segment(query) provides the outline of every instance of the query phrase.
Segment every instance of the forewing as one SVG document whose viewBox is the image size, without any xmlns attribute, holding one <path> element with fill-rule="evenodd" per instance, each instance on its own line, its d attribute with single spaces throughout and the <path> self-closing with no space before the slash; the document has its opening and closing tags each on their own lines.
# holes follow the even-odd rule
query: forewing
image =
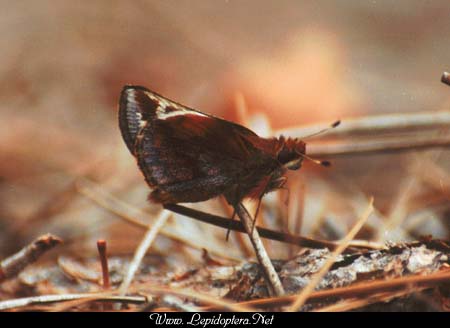
<svg viewBox="0 0 450 328">
<path fill-rule="evenodd" d="M 137 135 L 151 117 L 154 117 L 158 103 L 150 98 L 146 93 L 148 90 L 142 87 L 136 86 L 125 86 L 122 91 L 119 102 L 119 125 L 122 136 L 128 148 L 132 154 L 135 154 L 134 149 Z"/>
<path fill-rule="evenodd" d="M 257 136 L 254 132 L 242 126 L 201 112 L 187 107 L 162 96 L 141 86 L 125 86 L 122 91 L 119 102 L 119 124 L 122 135 L 129 150 L 134 154 L 134 147 L 136 142 L 136 138 L 141 128 L 145 126 L 146 122 L 156 119 L 165 120 L 179 117 L 185 115 L 204 117 L 219 121 L 215 124 L 209 124 L 207 120 L 195 122 L 191 127 L 197 131 L 200 129 L 204 130 L 203 134 L 212 127 L 219 127 L 221 132 L 230 132 L 237 133 L 243 136 Z M 189 125 L 189 122 L 184 122 L 184 126 Z"/>
<path fill-rule="evenodd" d="M 252 137 L 257 137 L 255 133 L 239 125 L 194 110 L 169 100 L 142 87 L 126 87 L 122 93 L 120 106 L 121 110 L 121 129 L 126 143 L 131 152 L 137 157 L 139 165 L 149 185 L 157 189 L 151 194 L 154 200 L 162 202 L 191 202 L 205 200 L 221 194 L 234 183 L 258 150 L 248 141 Z"/>
</svg>

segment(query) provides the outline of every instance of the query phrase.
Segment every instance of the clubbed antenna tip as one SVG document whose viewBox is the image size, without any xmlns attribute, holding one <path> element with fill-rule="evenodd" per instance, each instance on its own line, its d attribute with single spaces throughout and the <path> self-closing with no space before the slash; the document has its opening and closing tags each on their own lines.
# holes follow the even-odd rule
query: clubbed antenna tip
<svg viewBox="0 0 450 328">
<path fill-rule="evenodd" d="M 331 165 L 332 164 L 328 161 L 325 161 L 317 160 L 306 155 L 307 154 L 300 154 L 302 153 L 298 154 L 307 160 L 308 160 L 318 165 L 320 165 L 326 167 L 330 167 Z"/>
<path fill-rule="evenodd" d="M 331 127 L 334 128 L 340 125 L 341 124 L 341 120 L 338 120 L 332 124 Z"/>
</svg>

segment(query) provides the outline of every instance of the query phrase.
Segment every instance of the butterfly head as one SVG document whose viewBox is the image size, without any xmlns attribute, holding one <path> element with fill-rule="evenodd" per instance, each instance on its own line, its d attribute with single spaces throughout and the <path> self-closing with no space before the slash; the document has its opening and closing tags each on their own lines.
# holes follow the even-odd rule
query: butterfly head
<svg viewBox="0 0 450 328">
<path fill-rule="evenodd" d="M 284 136 L 279 138 L 281 146 L 277 156 L 278 161 L 286 168 L 290 170 L 298 170 L 301 166 L 302 161 L 305 157 L 305 152 L 306 144 L 302 140 L 289 138 L 285 140 Z"/>
</svg>

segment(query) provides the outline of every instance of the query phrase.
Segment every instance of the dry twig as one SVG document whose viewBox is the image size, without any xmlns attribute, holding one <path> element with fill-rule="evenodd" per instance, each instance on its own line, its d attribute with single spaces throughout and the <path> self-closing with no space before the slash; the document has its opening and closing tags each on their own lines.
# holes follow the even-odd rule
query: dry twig
<svg viewBox="0 0 450 328">
<path fill-rule="evenodd" d="M 121 295 L 125 295 L 132 280 L 143 258 L 153 242 L 157 235 L 160 230 L 172 213 L 164 210 L 161 213 L 155 223 L 149 227 L 145 235 L 140 244 L 136 250 L 133 259 L 128 268 L 127 273 L 119 289 Z"/>
<path fill-rule="evenodd" d="M 165 295 L 170 294 L 179 296 L 191 299 L 204 304 L 207 304 L 215 309 L 231 311 L 236 312 L 251 312 L 255 310 L 253 307 L 233 302 L 227 299 L 223 299 L 208 295 L 204 293 L 200 293 L 195 291 L 168 287 L 164 286 L 153 285 L 143 284 L 133 284 L 130 291 L 135 292 L 144 293 L 148 289 L 148 293 L 152 295 Z"/>
<path fill-rule="evenodd" d="M 206 213 L 176 204 L 168 204 L 163 207 L 178 214 L 179 214 L 207 223 L 235 231 L 245 233 L 245 229 L 242 223 L 238 221 L 231 221 L 230 219 Z M 257 226 L 254 227 L 259 233 L 261 237 L 286 243 L 288 243 L 302 247 L 317 248 L 327 248 L 331 250 L 336 248 L 338 244 L 329 241 L 317 240 L 309 238 L 276 231 Z"/>
<path fill-rule="evenodd" d="M 236 213 L 240 219 L 251 241 L 255 251 L 258 260 L 261 266 L 268 285 L 270 294 L 278 296 L 282 296 L 285 292 L 280 280 L 267 253 L 263 244 L 259 236 L 258 230 L 254 228 L 253 220 L 248 212 L 242 203 L 240 203 L 235 206 Z"/>
<path fill-rule="evenodd" d="M 450 279 L 450 270 L 449 269 L 426 275 L 419 274 L 410 276 L 396 278 L 388 280 L 377 280 L 369 282 L 365 282 L 343 287 L 332 289 L 317 291 L 311 294 L 308 299 L 310 301 L 323 301 L 330 298 L 348 298 L 363 297 L 377 293 L 392 291 L 397 291 L 407 289 L 414 293 L 413 287 L 424 288 L 432 288 L 441 283 L 447 283 Z M 264 308 L 284 306 L 295 300 L 299 296 L 295 295 L 274 298 L 269 298 L 249 301 L 238 303 L 237 305 L 249 306 L 257 308 Z"/>
<path fill-rule="evenodd" d="M 316 136 L 314 140 L 348 137 L 352 137 L 366 135 L 378 136 L 381 134 L 397 134 L 400 132 L 407 132 L 415 135 L 418 131 L 422 132 L 427 130 L 436 132 L 443 128 L 450 128 L 450 112 L 446 111 L 438 111 L 434 112 L 409 113 L 399 114 L 391 114 L 361 117 L 352 119 L 348 118 L 342 121 L 338 128 L 330 130 L 325 134 Z M 292 128 L 276 131 L 276 135 L 281 134 L 288 136 L 301 138 L 321 130 L 328 123 L 307 125 L 297 128 Z"/>
<path fill-rule="evenodd" d="M 0 263 L 0 281 L 13 277 L 26 267 L 28 265 L 34 262 L 42 255 L 46 252 L 62 242 L 62 240 L 58 237 L 50 234 L 46 234 L 38 238 L 22 249 L 17 253 L 7 258 Z"/>
<path fill-rule="evenodd" d="M 372 212 L 373 208 L 373 198 L 371 198 L 368 206 L 366 210 L 358 221 L 343 240 L 339 246 L 331 255 L 327 260 L 323 266 L 314 276 L 306 287 L 302 291 L 297 297 L 295 301 L 288 310 L 293 312 L 298 310 L 303 305 L 315 288 L 331 267 L 336 260 L 338 256 L 342 253 L 359 231 L 367 220 Z"/>
<path fill-rule="evenodd" d="M 104 190 L 100 189 L 96 184 L 86 179 L 81 179 L 78 188 L 79 192 L 107 210 L 123 219 L 127 222 L 137 227 L 147 229 L 147 225 L 131 216 L 138 215 L 144 218 L 150 218 L 149 214 L 139 209 L 137 209 L 122 201 Z M 228 218 L 210 214 L 176 204 L 170 204 L 163 207 L 176 213 L 207 223 L 223 228 L 245 233 L 245 229 L 240 221 L 232 221 Z M 301 247 L 318 248 L 327 248 L 331 250 L 337 248 L 337 243 L 322 240 L 318 240 L 280 232 L 256 226 L 255 226 L 261 237 L 286 243 L 290 243 Z M 182 238 L 166 226 L 162 229 L 161 233 L 170 238 L 184 243 L 190 246 L 198 249 L 207 248 L 210 252 L 225 258 L 230 258 L 230 253 L 225 253 L 219 252 L 213 247 L 208 247 L 203 240 L 201 245 L 198 240 L 195 241 Z M 360 248 L 373 248 L 364 245 Z"/>
<path fill-rule="evenodd" d="M 105 240 L 98 240 L 97 242 L 97 246 L 99 254 L 101 264 L 103 281 L 103 288 L 105 289 L 109 289 L 110 287 L 109 271 L 108 266 L 108 261 L 106 249 L 107 248 L 107 244 Z"/>
<path fill-rule="evenodd" d="M 89 301 L 109 301 L 129 303 L 134 303 L 139 304 L 147 302 L 147 298 L 140 296 L 119 296 L 110 294 L 100 293 L 87 293 L 83 294 L 72 294 L 50 295 L 42 295 L 38 296 L 15 299 L 8 300 L 0 302 L 0 311 L 8 310 L 27 306 L 37 304 L 41 304 L 59 302 L 73 301 L 74 300 L 85 299 Z"/>
<path fill-rule="evenodd" d="M 441 137 L 415 137 L 397 137 L 391 140 L 387 139 L 378 140 L 374 139 L 366 141 L 358 141 L 352 140 L 347 142 L 343 142 L 326 144 L 312 143 L 308 144 L 308 155 L 315 157 L 331 157 L 354 155 L 377 154 L 405 151 L 412 151 L 425 149 L 442 148 L 450 148 L 450 137 L 441 136 Z"/>
<path fill-rule="evenodd" d="M 315 137 L 314 141 L 308 142 L 308 155 L 322 157 L 394 152 L 403 151 L 412 151 L 433 148 L 450 148 L 450 138 L 439 134 L 444 129 L 450 129 L 450 112 L 446 111 L 437 112 L 429 112 L 402 114 L 393 114 L 373 116 L 343 120 L 339 128 L 331 130 L 325 134 Z M 280 130 L 275 133 L 301 138 L 319 130 L 327 124 L 316 124 L 301 127 Z M 333 143 L 320 143 L 324 139 L 333 139 Z M 335 139 L 343 139 L 339 142 Z"/>
<path fill-rule="evenodd" d="M 419 292 L 427 289 L 423 287 L 417 287 L 415 288 L 409 288 L 401 291 L 395 292 L 386 292 L 373 294 L 367 297 L 363 298 L 357 298 L 349 299 L 326 306 L 313 310 L 313 312 L 340 312 L 349 311 L 376 303 L 384 302 L 388 302 L 394 299 L 406 296 L 410 294 L 415 292 Z"/>
<path fill-rule="evenodd" d="M 188 304 L 186 304 L 183 300 L 178 297 L 171 295 L 164 295 L 162 298 L 162 302 L 165 306 L 179 310 L 185 312 L 201 312 L 203 311 L 199 308 L 195 306 Z"/>
</svg>

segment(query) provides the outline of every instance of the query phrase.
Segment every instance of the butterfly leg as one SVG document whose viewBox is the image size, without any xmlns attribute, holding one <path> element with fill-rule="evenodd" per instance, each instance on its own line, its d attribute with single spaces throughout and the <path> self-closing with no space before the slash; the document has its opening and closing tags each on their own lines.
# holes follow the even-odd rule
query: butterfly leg
<svg viewBox="0 0 450 328">
<path fill-rule="evenodd" d="M 233 208 L 233 213 L 231 218 L 229 222 L 229 226 L 227 230 L 226 236 L 226 240 L 228 243 L 230 233 L 231 231 L 231 222 L 234 221 L 236 214 L 236 210 L 234 206 Z"/>
<path fill-rule="evenodd" d="M 285 186 L 286 181 L 288 180 L 286 178 L 282 183 L 279 188 L 287 191 L 287 196 L 284 202 L 285 206 L 289 206 L 290 194 L 290 190 L 289 188 Z"/>
<path fill-rule="evenodd" d="M 262 194 L 258 199 L 258 203 L 253 217 L 252 230 L 252 232 L 255 227 L 257 218 L 257 217 L 259 213 L 260 206 L 262 201 L 262 198 L 264 194 Z"/>
<path fill-rule="evenodd" d="M 277 189 L 284 188 L 285 183 L 287 182 L 287 178 L 283 176 L 273 181 L 271 176 L 266 182 L 262 191 L 258 198 L 258 204 L 255 212 L 253 221 L 252 230 L 254 229 L 259 212 L 263 196 L 268 192 L 271 190 Z"/>
<path fill-rule="evenodd" d="M 232 204 L 233 209 L 233 213 L 232 214 L 231 219 L 229 222 L 229 227 L 227 230 L 226 237 L 226 241 L 228 241 L 231 230 L 231 225 L 236 215 L 236 206 L 233 205 L 236 204 L 239 202 L 239 186 L 238 184 L 235 188 L 235 190 L 226 194 L 225 197 L 226 198 L 228 203 L 231 204 Z M 231 197 L 230 194 L 234 196 Z M 232 202 L 231 200 L 232 198 Z"/>
<path fill-rule="evenodd" d="M 263 196 L 269 191 L 269 187 L 271 184 L 272 179 L 272 175 L 271 175 L 264 181 L 262 186 L 261 191 L 258 196 L 258 201 L 257 206 L 253 217 L 252 232 L 254 229 L 261 204 Z"/>
</svg>

